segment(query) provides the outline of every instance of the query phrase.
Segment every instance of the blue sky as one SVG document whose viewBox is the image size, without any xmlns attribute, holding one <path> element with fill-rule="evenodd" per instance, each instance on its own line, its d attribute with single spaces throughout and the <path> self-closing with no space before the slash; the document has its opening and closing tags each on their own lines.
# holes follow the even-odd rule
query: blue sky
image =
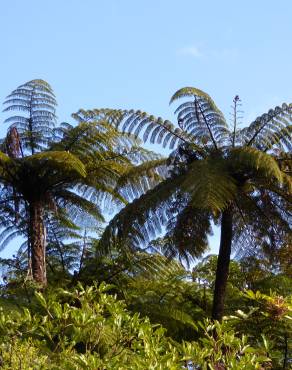
<svg viewBox="0 0 292 370">
<path fill-rule="evenodd" d="M 291 91 L 292 27 L 291 19 L 292 9 L 292 0 L 225 1 L 167 0 L 56 0 L 45 1 L 27 0 L 15 0 L 1 3 L 0 20 L 1 47 L 0 72 L 1 76 L 0 101 L 12 90 L 24 82 L 37 78 L 45 79 L 53 86 L 59 104 L 58 115 L 61 122 L 71 120 L 70 114 L 81 108 L 88 109 L 102 107 L 137 108 L 173 120 L 173 107 L 168 106 L 170 96 L 179 88 L 185 86 L 195 86 L 209 93 L 228 118 L 232 98 L 238 93 L 243 102 L 244 122 L 248 123 L 258 115 L 279 104 L 292 101 Z M 0 130 L 0 135 L 4 135 L 6 128 L 2 123 Z M 219 242 L 216 238 L 211 241 L 214 246 Z M 6 118 L 2 112 L 0 122 Z M 7 255 L 8 249 L 1 255 Z"/>
</svg>

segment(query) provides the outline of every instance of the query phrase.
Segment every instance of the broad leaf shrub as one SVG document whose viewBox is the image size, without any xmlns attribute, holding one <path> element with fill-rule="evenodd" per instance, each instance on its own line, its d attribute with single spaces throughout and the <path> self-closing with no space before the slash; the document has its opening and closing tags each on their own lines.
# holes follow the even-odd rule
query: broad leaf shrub
<svg viewBox="0 0 292 370">
<path fill-rule="evenodd" d="M 140 318 L 138 314 L 131 314 L 126 310 L 124 302 L 117 300 L 115 296 L 108 294 L 109 286 L 102 283 L 99 287 L 95 286 L 84 288 L 80 285 L 73 291 L 62 290 L 49 294 L 36 293 L 35 300 L 30 307 L 16 310 L 6 310 L 2 308 L 0 315 L 0 360 L 2 369 L 64 369 L 68 370 L 81 369 L 103 370 L 112 369 L 156 369 L 160 370 L 171 369 L 206 369 L 210 370 L 233 369 L 257 369 L 270 368 L 270 360 L 266 355 L 264 347 L 253 348 L 248 345 L 246 336 L 239 337 L 231 330 L 226 331 L 225 324 L 213 323 L 207 321 L 199 324 L 203 334 L 199 342 L 184 342 L 180 344 L 175 342 L 166 336 L 165 329 L 158 325 L 151 324 L 148 318 Z"/>
<path fill-rule="evenodd" d="M 255 346 L 260 340 L 264 344 L 266 355 L 272 359 L 273 369 L 292 369 L 292 296 L 284 297 L 280 296 L 273 292 L 269 295 L 259 292 L 255 292 L 248 290 L 242 294 L 245 305 L 249 308 L 245 311 L 237 310 L 235 315 L 228 316 L 226 324 L 229 322 L 229 326 L 242 333 L 246 333 L 249 337 L 249 342 Z"/>
</svg>

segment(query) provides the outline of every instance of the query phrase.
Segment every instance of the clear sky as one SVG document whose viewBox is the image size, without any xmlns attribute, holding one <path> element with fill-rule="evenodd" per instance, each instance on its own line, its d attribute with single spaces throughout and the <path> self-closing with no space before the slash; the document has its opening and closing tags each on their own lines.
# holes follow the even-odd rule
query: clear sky
<svg viewBox="0 0 292 370">
<path fill-rule="evenodd" d="M 168 106 L 170 96 L 178 89 L 184 86 L 194 86 L 208 92 L 228 118 L 232 99 L 237 93 L 243 101 L 244 118 L 242 122 L 247 123 L 276 105 L 292 101 L 291 87 L 292 31 L 292 0 L 273 1 L 269 0 L 222 1 L 172 0 L 53 0 L 46 1 L 24 0 L 2 1 L 0 3 L 1 67 L 0 101 L 17 86 L 32 79 L 39 78 L 46 80 L 52 85 L 58 100 L 58 115 L 61 122 L 71 120 L 70 114 L 81 108 L 88 109 L 102 107 L 137 108 L 173 120 L 173 107 Z M 0 135 L 4 136 L 6 128 L 1 124 Z M 0 123 L 6 118 L 2 112 Z M 218 240 L 214 238 L 212 244 L 216 245 Z M 8 250 L 1 254 L 7 255 Z"/>
</svg>

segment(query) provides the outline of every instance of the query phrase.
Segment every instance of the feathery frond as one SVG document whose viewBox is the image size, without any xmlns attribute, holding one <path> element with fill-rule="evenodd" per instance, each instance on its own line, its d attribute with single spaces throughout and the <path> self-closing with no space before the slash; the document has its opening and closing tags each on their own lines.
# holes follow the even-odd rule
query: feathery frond
<svg viewBox="0 0 292 370">
<path fill-rule="evenodd" d="M 291 105 L 284 104 L 281 108 L 277 107 L 260 117 L 247 128 L 230 130 L 222 113 L 208 94 L 196 88 L 186 87 L 177 91 L 170 100 L 170 104 L 182 98 L 190 99 L 179 105 L 175 112 L 178 118 L 178 129 L 168 121 L 137 110 L 119 110 L 103 109 L 90 111 L 89 117 L 99 120 L 106 120 L 111 124 L 120 128 L 125 132 L 139 136 L 144 140 L 174 149 L 168 159 L 168 174 L 150 191 L 135 199 L 113 218 L 105 230 L 102 240 L 109 246 L 111 242 L 116 243 L 121 240 L 131 248 L 145 246 L 163 230 L 166 235 L 157 242 L 151 242 L 149 246 L 161 251 L 170 257 L 175 256 L 186 261 L 199 255 L 207 246 L 207 235 L 211 233 L 211 221 L 218 223 L 224 210 L 232 209 L 234 220 L 234 247 L 239 244 L 240 235 L 245 236 L 245 247 L 253 248 L 251 240 L 256 240 L 256 227 L 265 213 L 272 215 L 272 204 L 286 210 L 274 215 L 279 226 L 282 222 L 286 234 L 288 201 L 291 184 L 291 171 L 283 153 L 291 148 Z M 264 188 L 271 196 L 271 203 L 264 212 L 261 202 L 265 195 Z M 249 201 L 243 202 L 247 196 L 256 206 L 249 205 Z M 266 233 L 275 233 L 272 229 L 266 227 Z M 197 228 L 198 224 L 203 225 L 201 230 Z M 246 224 L 253 225 L 250 230 Z M 283 205 L 279 199 L 285 199 Z M 265 232 L 262 227 L 262 238 Z M 251 237 L 247 237 L 246 229 Z"/>
<path fill-rule="evenodd" d="M 4 121 L 5 123 L 9 123 L 11 128 L 13 127 L 17 128 L 24 150 L 28 150 L 32 154 L 46 147 L 51 137 L 56 120 L 55 108 L 57 104 L 54 94 L 49 84 L 43 80 L 37 79 L 38 80 L 33 80 L 21 85 L 9 95 L 3 103 L 7 106 L 3 112 L 18 111 L 22 112 L 22 115 L 11 116 Z"/>
<path fill-rule="evenodd" d="M 240 133 L 241 136 L 244 141 L 243 145 L 260 147 L 260 149 L 268 147 L 267 148 L 277 147 L 281 141 L 287 140 L 291 145 L 291 128 L 288 128 L 291 126 L 292 112 L 292 104 L 288 105 L 284 103 L 281 108 L 278 106 L 273 109 L 269 110 L 269 112 L 264 114 L 259 117 L 246 128 L 242 129 Z"/>
<path fill-rule="evenodd" d="M 178 114 L 178 121 L 182 129 L 194 136 L 197 140 L 200 139 L 201 143 L 206 144 L 209 142 L 217 149 L 223 141 L 229 136 L 228 126 L 223 115 L 209 95 L 198 89 L 191 87 L 186 87 L 177 91 L 172 97 L 170 101 L 170 104 L 181 98 L 188 97 L 194 98 L 192 99 L 194 100 L 183 103 L 176 109 L 175 113 Z"/>
</svg>

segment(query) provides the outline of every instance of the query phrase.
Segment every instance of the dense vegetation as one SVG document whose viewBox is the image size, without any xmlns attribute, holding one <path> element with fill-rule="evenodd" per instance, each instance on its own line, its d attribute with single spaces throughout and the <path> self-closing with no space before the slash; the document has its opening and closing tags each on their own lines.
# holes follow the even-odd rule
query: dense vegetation
<svg viewBox="0 0 292 370">
<path fill-rule="evenodd" d="M 177 109 L 178 127 L 140 111 L 101 109 L 72 114 L 77 124 L 57 123 L 55 110 L 56 100 L 50 85 L 41 80 L 33 80 L 15 89 L 5 100 L 6 112 L 18 111 L 17 115 L 9 116 L 5 122 L 9 125 L 7 135 L 0 143 L 0 242 L 3 249 L 17 236 L 23 240 L 18 251 L 11 259 L 1 259 L 2 275 L 0 323 L 0 366 L 5 369 L 288 369 L 292 367 L 291 172 L 291 104 L 277 107 L 257 119 L 247 127 L 238 129 L 238 112 L 239 98 L 235 96 L 233 121 L 231 127 L 211 98 L 206 93 L 194 88 L 180 89 L 170 101 L 187 98 Z M 199 260 L 208 249 L 208 237 L 212 232 L 213 224 L 221 228 L 219 256 L 211 255 Z M 142 147 L 138 137 L 141 132 L 143 139 L 170 147 L 171 153 L 166 159 Z M 116 215 L 106 224 L 109 214 L 114 208 Z"/>
</svg>

